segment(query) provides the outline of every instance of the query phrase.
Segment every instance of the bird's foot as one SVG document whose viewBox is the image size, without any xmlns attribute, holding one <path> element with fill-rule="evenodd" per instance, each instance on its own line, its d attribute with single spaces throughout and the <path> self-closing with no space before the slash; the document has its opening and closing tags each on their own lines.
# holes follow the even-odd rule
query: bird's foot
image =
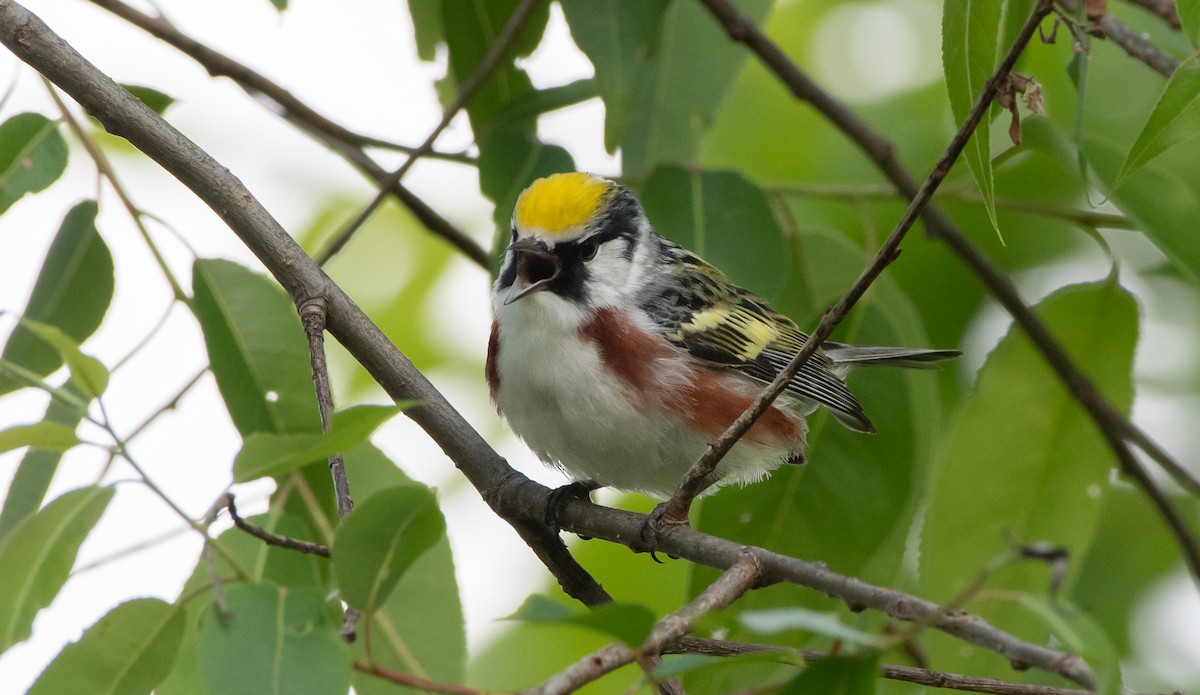
<svg viewBox="0 0 1200 695">
<path fill-rule="evenodd" d="M 545 523 L 557 532 L 562 529 L 561 519 L 566 502 L 571 499 L 577 499 L 591 502 L 590 493 L 601 486 L 593 481 L 576 481 L 552 490 L 548 495 L 544 519 Z"/>
<path fill-rule="evenodd" d="M 656 552 L 661 532 L 673 527 L 690 525 L 685 512 L 681 518 L 678 511 L 672 508 L 670 501 L 659 504 L 649 513 L 641 528 L 641 538 L 652 558 L 656 563 L 662 564 Z M 677 559 L 677 556 L 667 555 L 673 559 Z"/>
</svg>

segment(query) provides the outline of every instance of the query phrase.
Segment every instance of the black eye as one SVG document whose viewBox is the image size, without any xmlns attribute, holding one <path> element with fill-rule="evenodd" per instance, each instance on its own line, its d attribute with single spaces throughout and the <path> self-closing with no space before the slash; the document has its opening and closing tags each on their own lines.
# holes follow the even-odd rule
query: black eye
<svg viewBox="0 0 1200 695">
<path fill-rule="evenodd" d="M 579 244 L 579 252 L 580 258 L 584 261 L 589 261 L 596 257 L 599 247 L 599 242 L 594 238 L 589 238 Z"/>
<path fill-rule="evenodd" d="M 511 238 L 510 243 L 517 240 L 518 233 L 517 228 L 515 224 L 513 224 L 511 230 Z"/>
</svg>

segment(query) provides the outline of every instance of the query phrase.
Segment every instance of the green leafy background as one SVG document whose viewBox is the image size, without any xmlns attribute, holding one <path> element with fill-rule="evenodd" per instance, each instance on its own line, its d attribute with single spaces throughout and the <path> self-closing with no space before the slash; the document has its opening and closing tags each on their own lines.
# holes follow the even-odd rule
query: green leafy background
<svg viewBox="0 0 1200 695">
<path fill-rule="evenodd" d="M 320 435 L 303 333 L 291 300 L 204 210 L 175 190 L 150 188 L 155 175 L 122 141 L 81 120 L 131 183 L 152 249 L 96 174 L 75 135 L 22 87 L 0 105 L 0 236 L 11 248 L 0 274 L 23 284 L 3 299 L 1 462 L 12 475 L 0 514 L 0 677 L 19 669 L 20 648 L 39 641 L 37 617 L 53 615 L 79 585 L 129 584 L 129 591 L 78 615 L 27 680 L 33 691 L 214 692 L 385 693 L 402 691 L 351 667 L 358 660 L 424 678 L 498 690 L 528 688 L 615 639 L 636 644 L 650 623 L 707 588 L 718 572 L 677 560 L 661 565 L 602 541 L 570 540 L 573 552 L 619 603 L 588 614 L 564 595 L 510 530 L 483 509 L 477 495 L 341 348 L 330 342 L 337 413 L 332 434 Z M 496 270 L 516 195 L 537 176 L 578 168 L 620 177 L 639 197 L 658 232 L 695 250 L 808 328 L 846 291 L 904 209 L 862 151 L 726 36 L 700 3 L 675 0 L 562 0 L 540 6 L 508 57 L 437 146 L 469 161 L 424 161 L 405 182 L 492 254 L 490 269 L 474 267 L 402 209 L 388 202 L 325 269 L 509 460 L 549 485 L 564 482 L 535 462 L 490 411 L 482 378 L 490 273 Z M 809 464 L 701 501 L 692 517 L 701 531 L 815 561 L 840 572 L 944 602 L 975 586 L 964 607 L 1025 639 L 1086 654 L 1104 693 L 1198 689 L 1200 671 L 1159 665 L 1187 649 L 1166 642 L 1147 605 L 1189 592 L 1175 542 L 1144 496 L 1120 475 L 1096 427 L 960 261 L 917 226 L 893 264 L 834 335 L 841 341 L 964 349 L 967 355 L 935 372 L 862 371 L 849 379 L 880 432 L 871 437 L 845 431 L 822 412 L 811 417 Z M 1081 58 L 1063 26 L 1052 44 L 1036 40 L 1016 68 L 1039 82 L 1046 112 L 1022 110 L 1020 147 L 1008 141 L 1009 113 L 993 107 L 935 201 L 1011 279 L 1075 360 L 1122 413 L 1133 413 L 1185 463 L 1200 451 L 1187 417 L 1200 397 L 1200 242 L 1200 81 L 1196 65 L 1200 1 L 1179 0 L 1180 32 L 1126 2 L 1109 9 L 1184 64 L 1168 82 L 1100 40 Z M 894 145 L 899 160 L 919 178 L 933 165 L 1035 2 L 738 0 L 736 4 L 795 61 Z M 287 35 L 312 9 L 276 0 L 237 8 L 260 43 L 286 56 L 271 65 L 303 96 L 314 83 L 338 83 L 334 97 L 311 96 L 319 110 L 399 141 L 420 142 L 520 3 L 408 0 L 408 17 L 364 18 L 292 54 L 261 38 Z M 874 678 L 878 663 L 911 663 L 911 653 L 886 642 L 903 625 L 794 586 L 772 585 L 701 621 L 697 634 L 842 653 L 808 665 L 791 658 L 666 659 L 691 693 L 724 693 L 773 683 L 786 693 L 916 693 L 920 688 Z M 320 147 L 269 119 L 281 139 L 229 138 L 267 115 L 239 95 L 198 139 L 263 197 L 307 251 L 320 249 L 372 192 Z M 333 546 L 337 562 L 266 546 L 221 522 L 213 529 L 217 590 L 192 532 L 166 589 L 139 584 L 121 556 L 89 551 L 86 543 L 105 536 L 112 554 L 183 523 L 147 492 L 121 458 L 107 463 L 105 419 L 124 437 L 201 368 L 199 384 L 126 452 L 197 519 L 231 483 L 248 518 L 270 531 Z M 1070 685 L 925 629 L 914 642 L 933 668 L 1015 681 Z M 189 124 L 211 95 L 184 82 L 136 72 L 118 75 L 150 108 Z M 342 450 L 359 514 L 340 526 L 324 456 Z M 1006 561 L 1016 543 L 1047 543 L 1067 550 L 1067 569 L 1054 593 L 1048 564 Z M 342 598 L 367 612 L 371 646 L 341 642 Z M 592 693 L 649 692 L 640 671 L 627 667 L 584 689 Z M 418 125 L 391 101 L 399 84 L 436 114 Z M 308 56 L 345 56 L 342 79 L 321 79 Z M 603 503 L 647 512 L 647 498 L 602 494 Z M 1194 529 L 1197 501 L 1166 485 Z M 386 45 L 383 59 L 352 64 L 373 44 Z M 572 42 L 575 72 L 554 64 Z M 167 14 L 187 28 L 187 8 L 170 6 Z M 1200 644 L 1194 623 L 1173 628 Z M 143 496 L 156 512 L 132 511 Z M 156 557 L 157 541 L 134 555 Z"/>
</svg>

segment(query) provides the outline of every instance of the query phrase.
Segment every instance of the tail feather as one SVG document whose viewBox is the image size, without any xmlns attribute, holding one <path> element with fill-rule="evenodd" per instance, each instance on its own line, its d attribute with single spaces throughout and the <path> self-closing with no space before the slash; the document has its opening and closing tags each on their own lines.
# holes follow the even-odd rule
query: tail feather
<svg viewBox="0 0 1200 695">
<path fill-rule="evenodd" d="M 822 349 L 834 364 L 849 366 L 886 366 L 923 369 L 937 369 L 936 362 L 955 358 L 961 355 L 961 350 L 922 349 L 891 347 L 862 346 L 831 342 L 826 342 Z"/>
</svg>

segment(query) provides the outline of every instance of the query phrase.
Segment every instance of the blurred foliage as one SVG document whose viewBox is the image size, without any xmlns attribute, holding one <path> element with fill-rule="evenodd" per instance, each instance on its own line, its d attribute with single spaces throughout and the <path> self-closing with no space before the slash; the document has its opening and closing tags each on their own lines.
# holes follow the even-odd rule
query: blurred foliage
<svg viewBox="0 0 1200 695">
<path fill-rule="evenodd" d="M 494 690 L 528 688 L 616 639 L 637 644 L 652 624 L 707 588 L 719 571 L 674 560 L 661 565 L 604 541 L 571 542 L 572 552 L 619 603 L 586 614 L 544 576 L 529 581 L 530 601 L 468 659 L 461 593 L 446 527 L 455 528 L 444 494 L 412 481 L 369 438 L 395 408 L 363 408 L 382 394 L 364 370 L 331 344 L 338 410 L 331 434 L 320 434 L 304 336 L 291 299 L 268 277 L 230 260 L 197 258 L 186 303 L 199 330 L 232 429 L 244 439 L 236 459 L 211 467 L 224 483 L 271 479 L 269 510 L 249 520 L 269 531 L 334 547 L 337 563 L 267 545 L 234 528 L 216 537 L 173 603 L 141 598 L 112 608 L 48 666 L 33 691 L 342 693 L 403 692 L 353 664 Z M 1011 326 L 970 271 L 917 225 L 897 262 L 874 284 L 834 336 L 845 342 L 970 349 L 974 352 L 939 372 L 863 371 L 849 380 L 879 431 L 874 437 L 848 432 L 820 411 L 810 419 L 808 465 L 778 471 L 768 483 L 723 491 L 697 504 L 692 520 L 701 531 L 819 563 L 834 571 L 965 607 L 1027 640 L 1084 654 L 1098 671 L 1100 692 L 1198 688 L 1152 670 L 1131 627 L 1145 598 L 1182 566 L 1177 542 L 1144 495 L 1120 475 L 1104 439 L 1021 332 Z M 466 110 L 478 159 L 464 163 L 495 210 L 486 234 L 498 263 L 515 198 L 533 179 L 577 166 L 572 146 L 542 138 L 540 117 L 597 97 L 606 109 L 601 140 L 660 233 L 692 249 L 808 328 L 846 291 L 898 220 L 905 206 L 861 150 L 724 32 L 700 3 L 681 0 L 559 0 L 562 18 L 595 76 L 546 87 L 530 76 L 555 11 L 544 3 Z M 1200 372 L 1152 382 L 1134 368 L 1178 347 L 1146 341 L 1163 322 L 1194 346 L 1200 327 L 1183 309 L 1200 306 L 1200 116 L 1195 51 L 1200 1 L 1179 0 L 1183 32 L 1130 4 L 1109 2 L 1109 9 L 1185 65 L 1168 83 L 1103 40 L 1079 54 L 1068 27 L 1048 19 L 1016 68 L 1040 84 L 1044 114 L 1021 107 L 1021 145 L 1009 140 L 1010 113 L 995 106 L 934 201 L 1017 286 L 1073 358 L 1121 412 L 1132 412 L 1135 399 L 1200 399 Z M 28 446 L 0 511 L 0 651 L 27 638 L 40 611 L 53 602 L 100 514 L 121 512 L 115 487 L 96 483 L 42 502 L 85 418 L 113 437 L 113 457 L 129 457 L 102 407 L 110 365 L 95 360 L 86 341 L 105 323 L 122 266 L 108 249 L 97 203 L 87 199 L 62 212 L 55 238 L 0 358 L 0 393 L 36 387 L 52 395 L 44 417 L 0 428 L 0 448 Z M 1033 0 L 970 4 L 951 0 L 739 0 L 735 3 L 802 68 L 891 143 L 899 160 L 919 179 L 932 167 L 1032 8 Z M 932 630 L 917 630 L 907 646 L 891 638 L 906 627 L 874 612 L 857 613 L 812 590 L 778 583 L 752 592 L 723 613 L 703 617 L 696 634 L 842 653 L 807 665 L 792 657 L 667 658 L 662 669 L 678 675 L 693 694 L 769 686 L 788 693 L 917 693 L 921 687 L 876 679 L 878 665 L 923 653 L 933 668 L 1013 681 L 1068 685 Z M 446 288 L 463 261 L 408 213 L 388 203 L 325 268 L 421 371 L 482 381 L 481 346 L 463 346 Z M 446 68 L 437 89 L 444 106 L 476 71 L 519 3 L 408 0 L 419 58 Z M 68 150 L 58 123 L 42 113 L 16 113 L 0 120 L 0 209 L 37 204 L 68 168 Z M 305 249 L 320 248 L 361 203 L 332 194 L 297 239 Z M 326 455 L 343 449 L 357 511 L 342 525 L 335 508 Z M 1013 560 L 1018 544 L 1061 547 L 1069 560 L 1059 582 L 1045 563 Z M 583 689 L 590 693 L 650 691 L 640 670 L 626 667 Z M 357 644 L 342 642 L 343 600 L 364 611 Z M 128 88 L 159 113 L 175 101 L 155 87 Z M 1200 516 L 1196 500 L 1168 487 L 1194 530 Z M 1195 460 L 1196 433 L 1180 432 L 1178 460 Z M 631 495 L 617 506 L 647 512 L 652 501 Z M 129 152 L 114 136 L 95 136 L 101 147 Z"/>
</svg>

